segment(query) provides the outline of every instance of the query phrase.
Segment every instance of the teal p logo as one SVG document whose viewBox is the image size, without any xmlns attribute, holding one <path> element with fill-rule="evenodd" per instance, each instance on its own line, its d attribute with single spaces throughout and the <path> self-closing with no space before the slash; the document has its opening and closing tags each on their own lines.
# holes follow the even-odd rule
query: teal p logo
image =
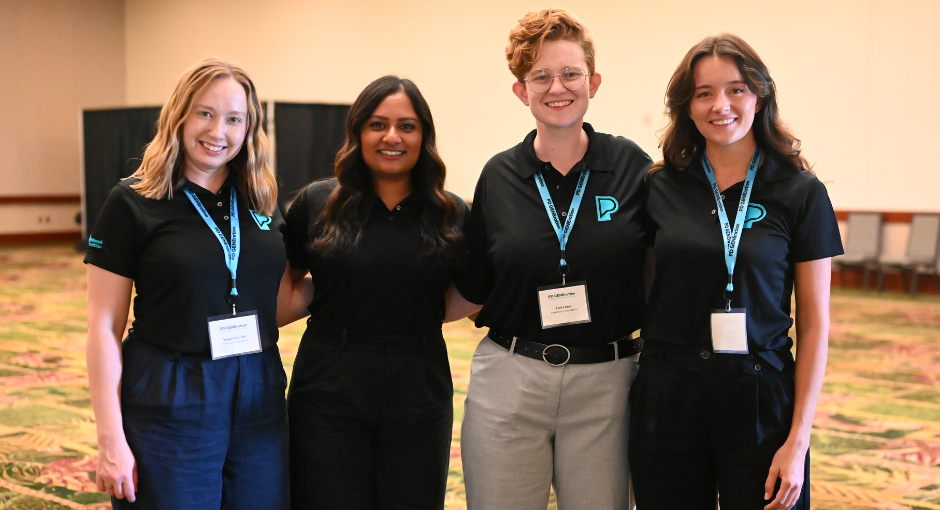
<svg viewBox="0 0 940 510">
<path fill-rule="evenodd" d="M 762 205 L 752 203 L 748 205 L 746 217 L 745 216 L 744 228 L 750 228 L 755 223 L 765 218 L 766 216 L 766 210 Z"/>
<path fill-rule="evenodd" d="M 269 226 L 272 220 L 272 218 L 261 214 L 252 210 L 250 210 L 252 216 L 254 220 L 261 230 L 270 230 Z"/>
<path fill-rule="evenodd" d="M 598 221 L 610 221 L 610 215 L 619 209 L 619 203 L 615 198 L 607 196 L 596 196 L 595 198 L 597 211 Z"/>
</svg>

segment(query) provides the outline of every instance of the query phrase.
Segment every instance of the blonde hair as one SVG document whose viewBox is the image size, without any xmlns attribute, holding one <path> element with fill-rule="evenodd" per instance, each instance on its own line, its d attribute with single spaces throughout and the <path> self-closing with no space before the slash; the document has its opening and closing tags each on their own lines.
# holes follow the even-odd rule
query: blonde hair
<svg viewBox="0 0 940 510">
<path fill-rule="evenodd" d="M 242 68 L 232 63 L 216 58 L 209 58 L 197 64 L 182 75 L 167 103 L 162 107 L 155 137 L 147 147 L 140 168 L 131 176 L 141 180 L 132 186 L 139 194 L 147 198 L 157 199 L 172 198 L 174 190 L 179 188 L 183 181 L 181 144 L 182 128 L 184 121 L 191 112 L 193 97 L 215 80 L 221 78 L 231 78 L 237 81 L 245 90 L 248 101 L 248 115 L 245 141 L 237 154 L 228 164 L 229 170 L 235 174 L 239 192 L 247 199 L 249 207 L 265 215 L 272 215 L 276 207 L 277 195 L 277 185 L 275 173 L 268 163 L 269 142 L 262 128 L 262 110 L 254 84 Z"/>
<path fill-rule="evenodd" d="M 595 74 L 595 50 L 593 42 L 582 22 L 569 12 L 561 9 L 547 9 L 537 12 L 530 12 L 520 19 L 518 26 L 511 31 L 506 51 L 506 56 L 510 70 L 521 83 L 539 57 L 543 42 L 548 41 L 564 40 L 579 43 L 584 51 L 588 75 Z"/>
</svg>

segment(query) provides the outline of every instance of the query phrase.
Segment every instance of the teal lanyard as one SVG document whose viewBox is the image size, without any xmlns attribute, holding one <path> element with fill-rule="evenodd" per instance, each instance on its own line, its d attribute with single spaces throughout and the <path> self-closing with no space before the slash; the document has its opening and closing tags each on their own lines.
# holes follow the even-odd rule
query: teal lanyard
<svg viewBox="0 0 940 510">
<path fill-rule="evenodd" d="M 564 284 L 564 277 L 567 273 L 567 264 L 565 255 L 566 245 L 580 206 L 586 187 L 590 172 L 589 168 L 580 175 L 577 185 L 565 222 L 562 223 L 551 198 L 541 170 L 537 171 L 535 175 L 535 181 L 537 186 L 546 210 L 560 244 L 561 255 L 560 256 L 559 271 L 562 275 Z M 566 269 L 562 273 L 562 267 Z"/>
<path fill-rule="evenodd" d="M 187 187 L 183 189 L 184 192 L 195 207 L 202 218 L 218 239 L 223 249 L 225 257 L 225 263 L 231 275 L 231 287 L 230 296 L 226 299 L 232 306 L 234 314 L 236 300 L 238 295 L 236 281 L 236 276 L 240 250 L 240 230 L 235 187 L 233 185 L 230 196 L 230 204 L 231 244 L 226 239 L 221 230 L 213 220 L 200 200 L 192 190 Z"/>
<path fill-rule="evenodd" d="M 707 155 L 703 154 L 702 159 L 703 168 L 711 186 L 717 205 L 717 209 L 722 228 L 721 229 L 724 245 L 724 252 L 728 275 L 726 290 L 733 291 L 732 279 L 738 252 L 738 248 L 743 230 L 743 226 L 746 219 L 749 200 L 761 156 L 761 150 L 758 146 L 752 157 L 743 186 L 742 192 L 734 225 L 730 224 L 723 202 L 721 193 L 715 179 L 713 170 L 708 160 Z"/>
</svg>

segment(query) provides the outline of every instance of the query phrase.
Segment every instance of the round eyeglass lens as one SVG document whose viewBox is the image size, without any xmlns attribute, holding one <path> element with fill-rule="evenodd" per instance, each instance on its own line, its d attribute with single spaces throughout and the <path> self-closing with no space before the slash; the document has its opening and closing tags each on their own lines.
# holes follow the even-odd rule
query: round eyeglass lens
<svg viewBox="0 0 940 510">
<path fill-rule="evenodd" d="M 546 70 L 534 70 L 528 74 L 526 80 L 533 92 L 542 93 L 548 90 L 551 86 L 555 76 L 558 76 L 562 84 L 568 89 L 574 91 L 578 90 L 583 87 L 586 82 L 586 73 L 581 67 L 568 67 L 563 70 L 563 72 L 555 75 Z"/>
</svg>

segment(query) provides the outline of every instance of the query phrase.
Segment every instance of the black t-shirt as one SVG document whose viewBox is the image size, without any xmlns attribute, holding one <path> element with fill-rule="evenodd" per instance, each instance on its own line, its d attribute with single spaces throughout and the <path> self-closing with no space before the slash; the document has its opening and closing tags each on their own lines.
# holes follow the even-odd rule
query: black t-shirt
<svg viewBox="0 0 940 510">
<path fill-rule="evenodd" d="M 548 163 L 538 159 L 533 146 L 536 134 L 534 130 L 518 145 L 493 157 L 484 167 L 476 188 L 467 234 L 471 261 L 467 274 L 459 279 L 458 288 L 468 301 L 485 304 L 475 322 L 478 327 L 487 327 L 532 341 L 570 346 L 595 346 L 618 340 L 639 328 L 644 306 L 642 278 L 645 251 L 643 202 L 644 198 L 644 174 L 652 161 L 633 141 L 596 132 L 586 122 L 582 128 L 588 134 L 589 144 L 584 157 L 564 177 Z M 566 260 L 569 266 L 567 282 L 586 281 L 592 322 L 542 329 L 537 291 L 539 287 L 562 283 L 559 272 L 560 244 L 535 183 L 534 174 L 541 169 L 559 216 L 568 211 L 579 177 L 587 169 L 591 170 L 582 201 L 566 247 Z"/>
<path fill-rule="evenodd" d="M 118 275 L 133 279 L 137 294 L 134 300 L 134 332 L 137 337 L 154 345 L 189 354 L 210 354 L 207 318 L 231 313 L 231 306 L 226 302 L 231 280 L 220 242 L 182 190 L 188 185 L 202 202 L 212 218 L 230 242 L 230 190 L 234 180 L 231 176 L 216 194 L 188 182 L 174 192 L 172 199 L 155 200 L 142 197 L 129 186 L 140 181 L 134 178 L 123 180 L 110 191 L 92 232 L 84 261 Z M 277 343 L 276 307 L 279 284 L 287 262 L 281 234 L 285 223 L 278 211 L 270 218 L 252 214 L 243 198 L 238 197 L 238 214 L 242 245 L 237 270 L 238 299 L 237 312 L 257 310 L 262 347 L 266 348 Z"/>
<path fill-rule="evenodd" d="M 754 352 L 788 349 L 790 345 L 787 335 L 793 321 L 790 316 L 795 263 L 836 256 L 843 253 L 837 221 L 825 187 L 814 175 L 800 171 L 781 156 L 765 152 L 766 156 L 756 175 L 733 276 L 732 308 L 745 308 L 749 351 Z M 701 164 L 700 155 L 687 170 L 666 168 L 650 176 L 648 206 L 655 239 L 656 275 L 642 332 L 645 340 L 672 345 L 711 349 L 710 315 L 712 310 L 725 308 L 723 292 L 728 282 L 720 223 L 713 194 Z M 723 191 L 724 203 L 730 223 L 734 223 L 743 186 L 740 181 Z"/>
<path fill-rule="evenodd" d="M 331 326 L 365 334 L 382 335 L 414 334 L 440 330 L 445 311 L 445 293 L 454 278 L 455 269 L 444 264 L 436 254 L 422 255 L 422 242 L 418 228 L 423 202 L 414 192 L 390 211 L 376 195 L 365 197 L 359 212 L 364 224 L 358 241 L 350 253 L 334 256 L 323 257 L 310 250 L 311 243 L 322 235 L 316 224 L 316 220 L 325 207 L 328 196 L 337 184 L 336 178 L 311 183 L 288 209 L 284 239 L 291 267 L 308 269 L 313 277 L 314 297 L 308 308 L 313 319 Z M 468 211 L 466 203 L 455 195 L 449 194 L 458 205 L 458 226 L 462 226 Z"/>
</svg>

